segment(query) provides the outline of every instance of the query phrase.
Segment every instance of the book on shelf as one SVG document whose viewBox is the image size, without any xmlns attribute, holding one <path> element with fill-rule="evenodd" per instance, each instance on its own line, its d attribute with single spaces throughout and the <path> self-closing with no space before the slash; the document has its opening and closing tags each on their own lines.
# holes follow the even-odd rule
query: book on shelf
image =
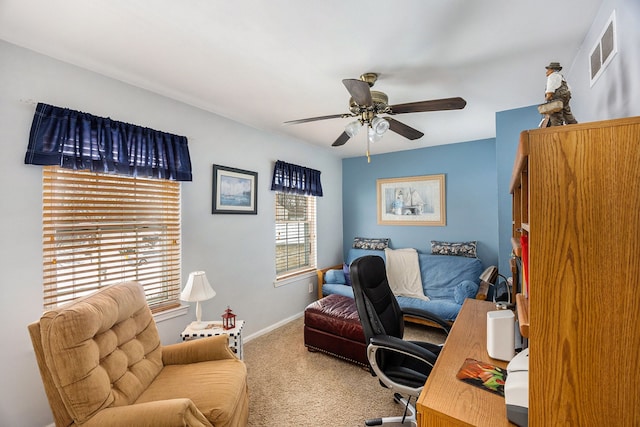
<svg viewBox="0 0 640 427">
<path fill-rule="evenodd" d="M 529 265 L 528 260 L 529 262 L 528 251 L 528 236 L 523 234 L 520 238 L 523 271 L 522 278 L 523 283 L 522 284 L 522 292 L 527 298 L 529 295 Z"/>
</svg>

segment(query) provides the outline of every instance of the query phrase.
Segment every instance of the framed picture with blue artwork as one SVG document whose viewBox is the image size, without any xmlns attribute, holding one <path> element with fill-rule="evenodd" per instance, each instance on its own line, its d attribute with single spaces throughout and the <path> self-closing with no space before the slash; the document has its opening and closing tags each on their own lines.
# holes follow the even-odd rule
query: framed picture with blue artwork
<svg viewBox="0 0 640 427">
<path fill-rule="evenodd" d="M 436 175 L 431 175 L 384 179 L 377 179 L 377 210 L 378 224 L 385 225 L 441 226 L 446 226 L 446 213 L 445 204 L 446 198 L 444 173 Z"/>
<path fill-rule="evenodd" d="M 213 169 L 212 214 L 257 214 L 257 185 L 258 173 L 214 164 Z"/>
</svg>

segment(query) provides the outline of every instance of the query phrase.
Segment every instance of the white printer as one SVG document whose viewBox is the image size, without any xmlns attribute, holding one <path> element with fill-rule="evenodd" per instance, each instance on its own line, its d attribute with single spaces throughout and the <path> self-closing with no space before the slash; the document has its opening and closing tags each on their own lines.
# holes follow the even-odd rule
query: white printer
<svg viewBox="0 0 640 427">
<path fill-rule="evenodd" d="M 523 427 L 528 426 L 528 408 L 529 350 L 528 348 L 513 357 L 507 367 L 507 376 L 504 388 L 507 416 L 508 420 L 517 425 Z"/>
</svg>

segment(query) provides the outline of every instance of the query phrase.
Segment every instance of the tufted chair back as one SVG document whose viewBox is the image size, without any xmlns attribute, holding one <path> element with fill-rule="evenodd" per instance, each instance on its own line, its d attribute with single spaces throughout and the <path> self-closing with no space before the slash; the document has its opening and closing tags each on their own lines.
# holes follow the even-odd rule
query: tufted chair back
<svg viewBox="0 0 640 427">
<path fill-rule="evenodd" d="M 65 426 L 82 423 L 105 407 L 131 405 L 149 385 L 163 368 L 160 338 L 142 287 L 137 282 L 128 282 L 104 288 L 86 297 L 54 310 L 45 312 L 39 322 L 28 325 L 46 391 L 57 426 Z"/>
</svg>

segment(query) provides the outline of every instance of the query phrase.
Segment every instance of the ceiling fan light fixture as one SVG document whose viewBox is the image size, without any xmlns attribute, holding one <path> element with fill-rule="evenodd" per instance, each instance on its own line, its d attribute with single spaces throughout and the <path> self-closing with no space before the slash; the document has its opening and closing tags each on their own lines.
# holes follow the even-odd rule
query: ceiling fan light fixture
<svg viewBox="0 0 640 427">
<path fill-rule="evenodd" d="M 358 133 L 361 127 L 367 127 L 367 149 L 370 143 L 378 141 L 389 130 L 409 140 L 416 140 L 422 137 L 424 133 L 405 124 L 391 117 L 385 118 L 377 117 L 378 114 L 398 115 L 399 114 L 462 109 L 466 106 L 466 101 L 459 97 L 429 100 L 389 105 L 389 98 L 385 93 L 371 89 L 379 76 L 375 73 L 365 73 L 358 79 L 349 78 L 341 80 L 350 95 L 349 104 L 349 114 L 335 114 L 288 121 L 284 123 L 299 124 L 328 119 L 354 117 L 359 119 L 355 122 L 349 123 L 344 130 L 331 145 L 335 147 L 341 146 Z"/>
<path fill-rule="evenodd" d="M 374 143 L 382 139 L 382 134 L 376 132 L 374 128 L 370 127 L 368 129 L 368 140 L 370 143 Z"/>
<path fill-rule="evenodd" d="M 371 127 L 375 133 L 376 134 L 380 136 L 381 136 L 389 129 L 390 125 L 388 121 L 383 118 L 379 117 L 375 117 L 371 122 Z"/>
<path fill-rule="evenodd" d="M 362 126 L 362 124 L 357 120 L 350 123 L 345 127 L 345 131 L 350 138 L 354 137 L 359 131 Z"/>
</svg>

